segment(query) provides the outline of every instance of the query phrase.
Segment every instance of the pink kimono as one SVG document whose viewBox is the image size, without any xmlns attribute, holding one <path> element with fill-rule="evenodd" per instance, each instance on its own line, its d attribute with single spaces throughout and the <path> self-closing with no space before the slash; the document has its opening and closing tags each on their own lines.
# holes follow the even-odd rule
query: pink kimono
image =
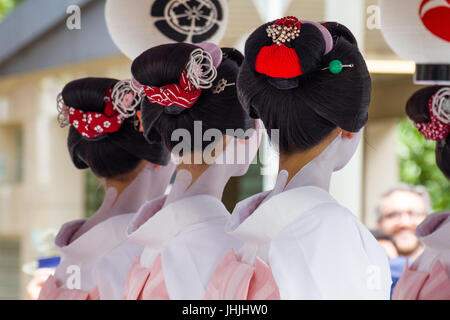
<svg viewBox="0 0 450 320">
<path fill-rule="evenodd" d="M 114 254 L 118 248 L 134 258 L 141 253 L 142 247 L 136 243 L 127 240 L 126 228 L 134 216 L 134 212 L 145 202 L 160 196 L 165 192 L 175 168 L 173 163 L 163 167 L 150 164 L 144 167 L 132 183 L 117 197 L 117 189 L 108 187 L 102 206 L 91 219 L 96 218 L 100 221 L 73 241 L 71 239 L 75 232 L 89 220 L 83 219 L 70 222 L 63 225 L 56 238 L 55 242 L 61 253 L 61 261 L 55 272 L 54 276 L 49 277 L 41 290 L 39 298 L 43 300 L 68 299 L 82 300 L 93 299 L 109 299 L 120 298 L 124 288 L 126 275 L 131 263 Z M 109 258 L 109 264 L 99 264 Z"/>
<path fill-rule="evenodd" d="M 405 264 L 405 269 L 401 277 L 398 281 L 394 289 L 393 296 L 393 300 L 450 300 L 450 212 L 433 213 L 416 228 L 416 235 L 425 246 L 424 251 L 409 268 Z"/>
</svg>

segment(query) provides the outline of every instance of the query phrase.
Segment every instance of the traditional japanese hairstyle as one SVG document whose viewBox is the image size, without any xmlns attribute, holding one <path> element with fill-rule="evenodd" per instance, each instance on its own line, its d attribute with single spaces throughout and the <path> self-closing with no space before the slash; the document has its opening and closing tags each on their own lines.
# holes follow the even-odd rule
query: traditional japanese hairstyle
<svg viewBox="0 0 450 320">
<path fill-rule="evenodd" d="M 416 128 L 424 135 L 425 139 L 436 141 L 436 161 L 437 165 L 447 178 L 450 179 L 450 87 L 433 86 L 419 90 L 411 96 L 406 105 L 406 112 L 409 118 L 413 121 Z"/>
<path fill-rule="evenodd" d="M 358 132 L 367 122 L 371 88 L 371 79 L 364 60 L 358 48 L 356 40 L 350 31 L 344 26 L 334 22 L 328 22 L 323 24 L 307 21 L 301 21 L 294 17 L 286 17 L 263 25 L 254 31 L 246 41 L 245 50 L 245 59 L 237 81 L 239 100 L 252 117 L 262 119 L 267 130 L 279 129 L 279 151 L 287 153 L 306 150 L 316 145 L 338 127 L 350 132 Z"/>
<path fill-rule="evenodd" d="M 174 129 L 185 129 L 189 131 L 192 137 L 191 152 L 199 148 L 194 142 L 194 121 L 202 121 L 202 130 L 219 129 L 224 135 L 227 129 L 241 129 L 245 130 L 254 127 L 254 122 L 247 114 L 240 104 L 237 98 L 235 83 L 239 68 L 243 60 L 242 54 L 237 50 L 230 48 L 221 49 L 215 45 L 204 43 L 195 45 L 184 43 L 176 43 L 157 46 L 148 50 L 135 59 L 131 69 L 139 92 L 143 97 L 141 107 L 143 131 L 144 135 L 149 141 L 153 140 L 155 135 L 161 138 L 166 147 L 171 151 L 178 142 L 171 139 Z M 212 142 L 204 141 L 201 147 L 203 149 Z"/>
<path fill-rule="evenodd" d="M 149 145 L 137 128 L 134 108 L 141 102 L 130 88 L 129 81 L 121 81 L 104 78 L 86 78 L 69 82 L 58 97 L 58 122 L 61 127 L 69 125 L 68 144 L 69 152 L 74 165 L 79 169 L 90 168 L 96 176 L 107 178 L 114 178 L 130 172 L 136 168 L 141 160 L 146 160 L 159 165 L 166 165 L 170 158 L 170 154 L 162 145 L 156 141 Z"/>
</svg>

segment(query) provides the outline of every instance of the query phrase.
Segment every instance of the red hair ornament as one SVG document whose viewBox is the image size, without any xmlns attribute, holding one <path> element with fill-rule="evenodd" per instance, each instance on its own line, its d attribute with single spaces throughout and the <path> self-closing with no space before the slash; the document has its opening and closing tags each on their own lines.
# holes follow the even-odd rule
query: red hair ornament
<svg viewBox="0 0 450 320">
<path fill-rule="evenodd" d="M 273 24 L 267 27 L 266 31 L 269 38 L 275 43 L 270 46 L 264 46 L 257 55 L 255 63 L 255 70 L 260 73 L 275 78 L 292 78 L 300 76 L 303 72 L 298 54 L 294 48 L 289 48 L 286 44 L 300 36 L 302 24 L 313 24 L 321 33 L 325 43 L 325 55 L 331 51 L 333 44 L 333 39 L 328 31 L 323 25 L 309 21 L 300 21 L 297 17 L 289 16 L 278 20 Z"/>
<path fill-rule="evenodd" d="M 68 112 L 69 124 L 75 128 L 83 137 L 90 139 L 94 139 L 104 134 L 117 132 L 120 128 L 125 120 L 120 113 L 115 110 L 111 98 L 111 89 L 108 89 L 105 98 L 105 108 L 103 113 L 93 112 L 85 112 L 81 110 L 70 107 L 68 107 Z"/>
<path fill-rule="evenodd" d="M 155 103 L 165 107 L 165 112 L 171 114 L 178 114 L 184 110 L 190 108 L 196 103 L 200 96 L 203 89 L 209 89 L 213 86 L 213 82 L 217 76 L 217 68 L 220 64 L 222 60 L 222 52 L 220 48 L 214 44 L 208 43 L 201 43 L 196 45 L 200 48 L 194 50 L 190 55 L 190 59 L 180 77 L 179 83 L 171 84 L 165 86 L 159 87 L 148 85 L 142 85 L 138 83 L 139 91 L 144 93 L 147 98 L 151 103 Z"/>
<path fill-rule="evenodd" d="M 141 100 L 139 96 L 135 94 L 131 84 L 131 80 L 124 80 L 116 83 L 113 88 L 108 88 L 104 98 L 105 107 L 102 113 L 98 112 L 86 112 L 66 105 L 63 100 L 61 92 L 57 98 L 57 107 L 58 115 L 57 120 L 61 128 L 69 125 L 73 127 L 84 137 L 88 139 L 95 139 L 108 133 L 113 133 L 118 131 L 121 127 L 125 120 L 136 115 L 136 110 L 139 105 Z"/>
<path fill-rule="evenodd" d="M 289 78 L 296 77 L 303 74 L 299 59 L 295 49 L 287 47 L 285 43 L 295 39 L 300 35 L 301 27 L 300 21 L 295 17 L 290 16 L 277 20 L 273 25 L 266 27 L 267 35 L 271 38 L 275 45 L 265 46 L 260 50 L 255 62 L 255 70 L 260 73 L 268 75 L 277 78 Z"/>
</svg>

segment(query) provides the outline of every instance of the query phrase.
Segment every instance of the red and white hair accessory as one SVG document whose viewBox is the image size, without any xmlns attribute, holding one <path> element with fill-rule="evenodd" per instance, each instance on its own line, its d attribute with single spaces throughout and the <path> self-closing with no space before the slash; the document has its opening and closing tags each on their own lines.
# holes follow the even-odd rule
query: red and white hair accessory
<svg viewBox="0 0 450 320">
<path fill-rule="evenodd" d="M 424 135 L 425 139 L 429 140 L 440 141 L 446 139 L 446 138 L 450 132 L 450 88 L 442 88 L 433 95 L 429 100 L 428 105 L 428 109 L 431 121 L 429 122 L 415 122 L 414 124 L 417 129 Z"/>
<path fill-rule="evenodd" d="M 285 45 L 300 36 L 303 24 L 313 24 L 321 33 L 325 43 L 325 48 L 324 55 L 328 54 L 332 49 L 333 45 L 333 40 L 329 31 L 322 25 L 313 21 L 300 20 L 293 16 L 287 16 L 276 21 L 271 25 L 266 28 L 268 37 L 275 43 L 270 46 L 264 46 L 257 55 L 255 63 L 255 70 L 260 73 L 275 78 L 293 78 L 301 75 L 304 73 L 301 66 L 299 58 L 295 49 Z"/>
<path fill-rule="evenodd" d="M 144 93 L 149 101 L 165 107 L 175 106 L 184 109 L 192 107 L 200 96 L 202 89 L 210 89 L 217 76 L 217 67 L 221 64 L 222 52 L 216 45 L 207 43 L 198 44 L 199 48 L 191 52 L 190 58 L 185 68 L 180 77 L 179 83 L 167 85 L 162 87 L 156 87 L 149 85 L 142 85 L 136 82 L 134 85 L 138 91 Z"/>
<path fill-rule="evenodd" d="M 58 122 L 61 128 L 69 125 L 73 127 L 84 137 L 88 139 L 95 139 L 105 134 L 117 132 L 122 125 L 125 119 L 121 114 L 114 109 L 113 101 L 111 96 L 113 89 L 109 88 L 106 93 L 104 100 L 105 106 L 103 113 L 95 112 L 87 112 L 65 105 L 60 93 L 57 98 Z"/>
</svg>

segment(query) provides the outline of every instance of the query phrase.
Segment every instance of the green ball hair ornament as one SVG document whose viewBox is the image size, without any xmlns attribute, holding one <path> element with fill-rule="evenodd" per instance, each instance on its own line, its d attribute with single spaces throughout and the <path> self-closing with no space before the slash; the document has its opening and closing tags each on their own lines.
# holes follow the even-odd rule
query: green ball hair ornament
<svg viewBox="0 0 450 320">
<path fill-rule="evenodd" d="M 352 64 L 347 65 L 343 65 L 341 61 L 337 59 L 330 61 L 329 65 L 327 68 L 323 68 L 322 70 L 326 70 L 327 69 L 333 74 L 337 74 L 341 73 L 344 67 L 354 67 L 354 65 Z"/>
</svg>

